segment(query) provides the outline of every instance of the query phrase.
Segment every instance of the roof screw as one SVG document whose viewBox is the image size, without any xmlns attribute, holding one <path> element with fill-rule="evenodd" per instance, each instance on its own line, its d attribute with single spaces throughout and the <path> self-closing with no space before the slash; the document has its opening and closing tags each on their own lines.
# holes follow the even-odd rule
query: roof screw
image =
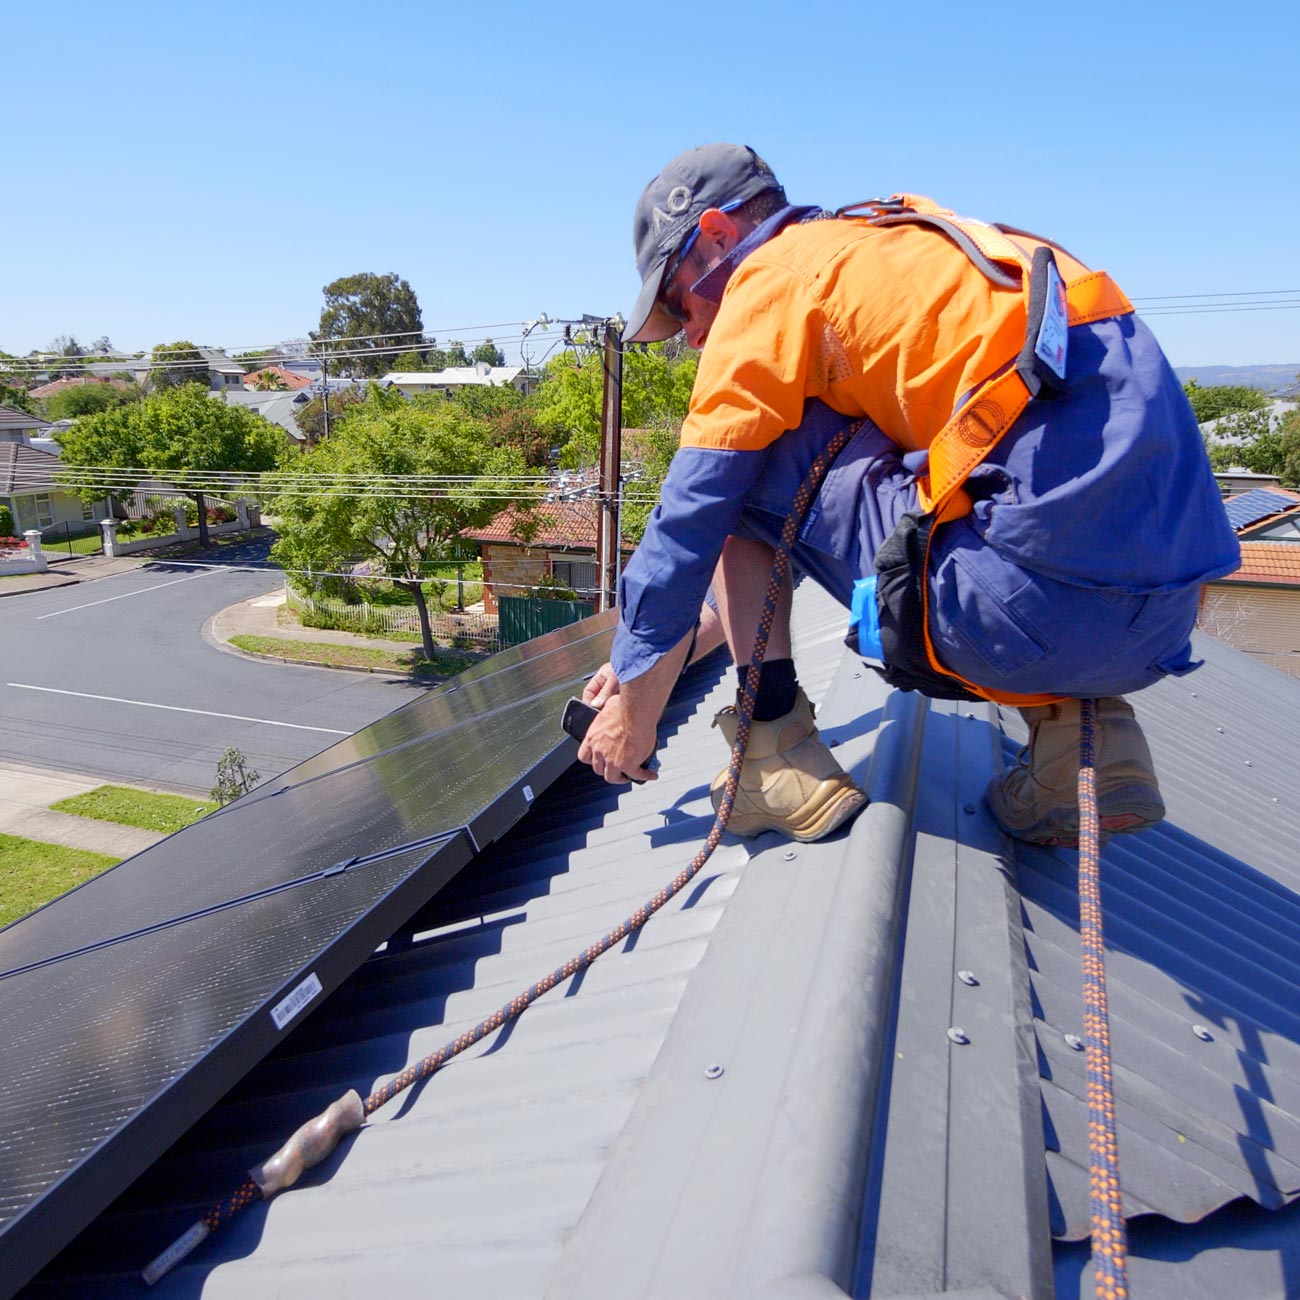
<svg viewBox="0 0 1300 1300">
<path fill-rule="evenodd" d="M 724 1067 L 719 1064 L 713 1063 L 706 1066 L 704 1073 L 706 1078 L 712 1080 L 716 1079 L 722 1076 L 724 1072 Z"/>
<path fill-rule="evenodd" d="M 1198 698 L 1198 694 L 1196 691 L 1192 691 L 1191 694 L 1192 698 Z"/>
<path fill-rule="evenodd" d="M 967 711 L 965 715 L 966 719 L 976 719 L 976 714 L 971 711 Z"/>
<path fill-rule="evenodd" d="M 979 982 L 978 979 L 972 971 L 968 969 L 963 969 L 958 972 L 958 979 L 964 984 L 970 986 L 978 986 Z"/>
<path fill-rule="evenodd" d="M 976 806 L 970 803 L 964 804 L 964 812 L 968 814 L 974 814 L 976 811 Z"/>
<path fill-rule="evenodd" d="M 790 850 L 784 853 L 784 860 L 789 861 L 795 860 L 797 857 L 797 852 Z"/>
<path fill-rule="evenodd" d="M 1216 731 L 1220 734 L 1225 734 L 1225 728 L 1221 726 L 1216 727 Z"/>
<path fill-rule="evenodd" d="M 853 674 L 854 679 L 860 679 L 862 675 L 860 671 L 855 671 Z"/>
<path fill-rule="evenodd" d="M 1245 765 L 1253 767 L 1253 762 L 1248 759 L 1243 760 Z"/>
<path fill-rule="evenodd" d="M 947 1029 L 947 1036 L 950 1041 L 958 1045 L 967 1045 L 970 1041 L 969 1037 L 964 1029 L 954 1026 Z"/>
<path fill-rule="evenodd" d="M 1078 1035 L 1071 1033 L 1066 1033 L 1064 1037 L 1065 1044 L 1075 1051 L 1084 1051 L 1084 1044 L 1082 1040 Z"/>
<path fill-rule="evenodd" d="M 1194 1024 L 1192 1028 L 1193 1033 L 1200 1041 L 1207 1042 L 1213 1041 L 1213 1035 L 1207 1027 L 1201 1024 Z"/>
</svg>

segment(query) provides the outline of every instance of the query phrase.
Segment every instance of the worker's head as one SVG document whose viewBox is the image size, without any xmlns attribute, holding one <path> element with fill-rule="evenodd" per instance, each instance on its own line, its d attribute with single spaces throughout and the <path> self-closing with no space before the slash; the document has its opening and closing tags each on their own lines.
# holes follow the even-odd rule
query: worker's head
<svg viewBox="0 0 1300 1300">
<path fill-rule="evenodd" d="M 634 215 L 634 249 L 643 287 L 628 321 L 627 341 L 657 341 L 669 338 L 685 327 L 692 347 L 703 344 L 718 304 L 693 294 L 690 288 L 760 221 L 786 204 L 785 194 L 769 166 L 748 146 L 709 144 L 679 154 L 644 188 Z"/>
</svg>

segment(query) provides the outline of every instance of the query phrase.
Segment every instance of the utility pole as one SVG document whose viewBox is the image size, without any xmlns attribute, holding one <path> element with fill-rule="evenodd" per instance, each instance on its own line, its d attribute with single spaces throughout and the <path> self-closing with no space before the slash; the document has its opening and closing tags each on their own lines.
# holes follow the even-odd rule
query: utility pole
<svg viewBox="0 0 1300 1300">
<path fill-rule="evenodd" d="M 599 482 L 599 512 L 596 556 L 597 578 L 600 589 L 599 610 L 604 611 L 617 605 L 618 564 L 621 550 L 621 538 L 619 534 L 621 485 L 621 432 L 622 379 L 621 316 L 603 322 L 603 390 Z"/>
<path fill-rule="evenodd" d="M 323 438 L 328 440 L 329 432 L 328 381 L 328 365 L 326 357 L 323 353 L 321 357 L 322 379 L 323 389 L 322 393 L 323 411 Z"/>
</svg>

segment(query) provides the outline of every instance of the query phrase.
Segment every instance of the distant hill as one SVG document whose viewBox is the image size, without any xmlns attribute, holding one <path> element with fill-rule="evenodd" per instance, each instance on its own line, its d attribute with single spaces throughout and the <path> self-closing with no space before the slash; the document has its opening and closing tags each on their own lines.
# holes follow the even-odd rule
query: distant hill
<svg viewBox="0 0 1300 1300">
<path fill-rule="evenodd" d="M 1300 373 L 1300 363 L 1277 365 L 1229 366 L 1189 366 L 1175 367 L 1176 374 L 1183 383 L 1194 378 L 1202 387 L 1217 386 L 1243 386 L 1257 388 L 1274 395 L 1293 395 L 1297 387 L 1297 377 Z"/>
</svg>

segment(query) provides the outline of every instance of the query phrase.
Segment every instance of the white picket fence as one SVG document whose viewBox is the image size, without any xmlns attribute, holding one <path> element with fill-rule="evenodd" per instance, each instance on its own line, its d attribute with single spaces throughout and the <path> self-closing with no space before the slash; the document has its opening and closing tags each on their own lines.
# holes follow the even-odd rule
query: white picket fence
<svg viewBox="0 0 1300 1300">
<path fill-rule="evenodd" d="M 328 618 L 337 626 L 355 632 L 381 636 L 390 632 L 420 633 L 419 613 L 414 606 L 376 606 L 366 602 L 351 604 L 319 594 L 303 594 L 286 583 L 286 602 L 292 609 Z M 499 648 L 497 616 L 480 613 L 438 613 L 430 610 L 430 622 L 434 639 L 457 647 L 494 651 Z"/>
</svg>

